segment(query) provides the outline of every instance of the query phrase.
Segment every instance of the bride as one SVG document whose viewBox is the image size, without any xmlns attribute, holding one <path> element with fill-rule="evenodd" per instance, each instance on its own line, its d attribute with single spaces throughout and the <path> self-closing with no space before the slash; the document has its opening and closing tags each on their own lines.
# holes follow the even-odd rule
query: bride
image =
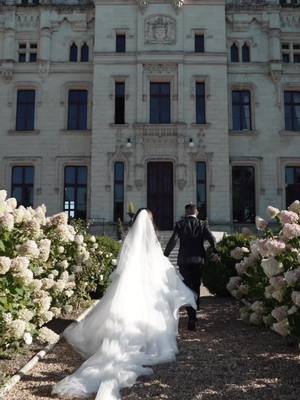
<svg viewBox="0 0 300 400">
<path fill-rule="evenodd" d="M 134 222 L 125 240 L 119 256 L 117 267 L 111 276 L 112 282 L 106 293 L 99 303 L 87 317 L 79 323 L 73 324 L 64 331 L 64 338 L 87 360 L 71 375 L 66 377 L 54 386 L 52 393 L 64 398 L 86 398 L 97 392 L 96 400 L 120 400 L 120 389 L 133 386 L 139 376 L 152 374 L 151 365 L 174 361 L 177 350 L 176 337 L 178 325 L 178 309 L 184 305 L 190 305 L 196 308 L 194 293 L 184 285 L 171 263 L 164 256 L 156 235 L 150 210 L 141 209 L 137 214 Z"/>
</svg>

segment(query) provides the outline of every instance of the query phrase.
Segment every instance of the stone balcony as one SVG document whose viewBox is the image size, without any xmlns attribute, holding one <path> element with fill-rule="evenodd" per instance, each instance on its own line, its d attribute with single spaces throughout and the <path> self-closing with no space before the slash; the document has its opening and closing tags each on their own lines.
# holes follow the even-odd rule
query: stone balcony
<svg viewBox="0 0 300 400">
<path fill-rule="evenodd" d="M 134 124 L 134 128 L 137 135 L 148 137 L 147 136 L 163 137 L 165 136 L 169 137 L 176 136 L 174 137 L 181 135 L 185 133 L 187 126 L 187 124 L 179 122 L 175 123 L 167 124 L 154 124 L 138 123 Z"/>
</svg>

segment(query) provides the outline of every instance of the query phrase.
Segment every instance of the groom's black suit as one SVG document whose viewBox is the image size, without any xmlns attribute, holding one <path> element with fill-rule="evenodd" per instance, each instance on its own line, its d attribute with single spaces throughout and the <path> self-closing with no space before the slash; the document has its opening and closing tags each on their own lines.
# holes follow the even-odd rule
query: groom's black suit
<svg viewBox="0 0 300 400">
<path fill-rule="evenodd" d="M 197 294 L 199 303 L 199 294 L 201 282 L 202 267 L 203 267 L 206 257 L 206 253 L 204 245 L 205 240 L 209 242 L 214 251 L 216 251 L 215 239 L 208 227 L 206 222 L 200 220 L 194 216 L 189 216 L 176 223 L 173 234 L 168 243 L 165 250 L 164 254 L 167 258 L 174 248 L 178 239 L 180 240 L 180 244 L 177 263 L 179 267 L 180 272 L 184 279 L 184 283 Z M 189 320 L 196 320 L 196 311 L 191 307 L 187 307 L 189 318 Z"/>
</svg>

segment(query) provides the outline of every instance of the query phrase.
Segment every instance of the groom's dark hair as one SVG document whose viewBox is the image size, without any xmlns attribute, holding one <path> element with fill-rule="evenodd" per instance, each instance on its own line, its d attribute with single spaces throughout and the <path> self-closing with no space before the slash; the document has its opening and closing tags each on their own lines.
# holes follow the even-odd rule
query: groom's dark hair
<svg viewBox="0 0 300 400">
<path fill-rule="evenodd" d="M 186 215 L 192 215 L 196 214 L 197 210 L 197 206 L 195 204 L 191 203 L 190 203 L 185 206 L 185 211 Z"/>
</svg>

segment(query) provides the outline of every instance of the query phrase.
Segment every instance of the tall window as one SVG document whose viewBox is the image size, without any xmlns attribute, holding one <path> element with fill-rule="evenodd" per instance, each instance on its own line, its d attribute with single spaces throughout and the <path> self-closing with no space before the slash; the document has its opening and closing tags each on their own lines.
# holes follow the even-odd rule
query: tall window
<svg viewBox="0 0 300 400">
<path fill-rule="evenodd" d="M 299 200 L 300 198 L 300 166 L 289 166 L 285 168 L 285 176 L 286 198 L 286 207 L 290 206 L 295 200 Z"/>
<path fill-rule="evenodd" d="M 88 62 L 89 60 L 89 46 L 86 44 L 88 43 L 84 43 L 81 48 L 81 62 Z"/>
<path fill-rule="evenodd" d="M 170 110 L 171 105 L 170 100 L 170 83 L 168 82 L 159 83 L 155 82 L 150 82 L 150 123 L 159 124 L 169 124 L 171 119 Z"/>
<path fill-rule="evenodd" d="M 255 220 L 256 211 L 255 190 L 255 171 L 254 167 L 250 166 L 234 166 L 232 169 L 232 185 L 233 207 L 233 223 L 253 223 Z"/>
<path fill-rule="evenodd" d="M 37 43 L 27 42 L 20 42 L 18 46 L 18 62 L 22 63 L 29 62 L 36 62 L 37 60 L 38 47 Z"/>
<path fill-rule="evenodd" d="M 86 219 L 87 215 L 87 167 L 83 166 L 66 166 L 64 173 L 64 209 L 68 214 L 69 218 L 82 219 Z"/>
<path fill-rule="evenodd" d="M 116 162 L 114 166 L 114 220 L 116 223 L 119 218 L 123 221 L 124 215 L 124 163 L 122 162 Z"/>
<path fill-rule="evenodd" d="M 205 124 L 206 122 L 206 118 L 205 113 L 206 115 L 205 104 L 205 83 L 203 82 L 196 82 L 196 123 L 199 124 Z"/>
<path fill-rule="evenodd" d="M 125 82 L 116 82 L 115 85 L 115 124 L 124 124 L 125 122 Z"/>
<path fill-rule="evenodd" d="M 236 43 L 232 44 L 231 49 L 231 62 L 239 62 L 239 48 Z"/>
<path fill-rule="evenodd" d="M 300 131 L 300 91 L 285 91 L 284 93 L 285 111 L 285 129 L 287 130 L 296 131 Z"/>
<path fill-rule="evenodd" d="M 289 63 L 290 61 L 290 43 L 283 43 L 281 44 L 282 54 L 282 61 L 285 63 Z"/>
<path fill-rule="evenodd" d="M 69 61 L 72 62 L 77 62 L 78 60 L 78 48 L 76 44 L 74 43 L 73 42 L 70 48 L 70 50 Z"/>
<path fill-rule="evenodd" d="M 234 90 L 232 93 L 232 104 L 233 130 L 237 131 L 250 130 L 252 129 L 251 118 L 251 94 L 249 90 Z"/>
<path fill-rule="evenodd" d="M 35 107 L 35 90 L 18 90 L 17 95 L 17 102 L 16 125 L 16 131 L 34 131 Z"/>
<path fill-rule="evenodd" d="M 126 52 L 126 35 L 124 34 L 117 34 L 116 37 L 116 52 L 118 53 L 122 53 Z"/>
<path fill-rule="evenodd" d="M 33 206 L 34 186 L 34 167 L 30 166 L 16 166 L 12 168 L 12 197 L 16 198 L 18 205 L 22 205 L 25 207 Z"/>
<path fill-rule="evenodd" d="M 204 35 L 202 34 L 195 34 L 194 41 L 195 39 L 195 52 L 198 53 L 203 53 L 204 51 Z"/>
<path fill-rule="evenodd" d="M 69 90 L 68 109 L 68 130 L 87 130 L 87 117 L 88 95 L 88 90 Z"/>
<path fill-rule="evenodd" d="M 200 220 L 201 219 L 205 219 L 207 215 L 207 203 L 206 182 L 206 163 L 204 162 L 197 162 L 196 165 L 196 176 L 197 198 L 197 206 L 199 213 Z"/>
<path fill-rule="evenodd" d="M 245 62 L 250 62 L 250 49 L 248 44 L 246 43 L 245 43 L 242 48 L 242 61 Z"/>
</svg>

